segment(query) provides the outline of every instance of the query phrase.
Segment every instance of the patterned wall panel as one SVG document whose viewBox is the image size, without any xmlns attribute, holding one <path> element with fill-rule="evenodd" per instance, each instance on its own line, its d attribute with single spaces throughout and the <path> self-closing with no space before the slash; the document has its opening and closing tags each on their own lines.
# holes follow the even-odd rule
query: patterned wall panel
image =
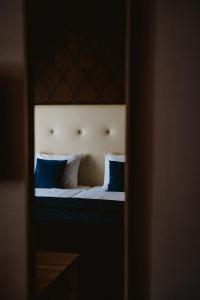
<svg viewBox="0 0 200 300">
<path fill-rule="evenodd" d="M 91 3 L 89 12 L 87 7 L 79 7 L 78 13 L 75 6 L 69 6 L 65 15 L 63 12 L 64 6 L 59 9 L 54 7 L 50 8 L 47 13 L 45 9 L 39 10 L 39 4 L 35 7 L 35 13 L 32 24 L 34 24 L 34 19 L 37 19 L 37 26 L 32 26 L 33 40 L 34 75 L 35 104 L 88 104 L 92 103 L 103 104 L 111 104 L 124 103 L 124 60 L 125 36 L 124 32 L 125 28 L 124 11 L 123 1 L 111 1 L 116 8 L 116 11 L 112 5 L 107 6 L 108 12 L 105 14 L 106 1 L 99 2 L 91 7 Z M 52 26 L 51 22 L 52 18 L 57 21 Z M 49 21 L 51 25 L 48 26 Z"/>
</svg>

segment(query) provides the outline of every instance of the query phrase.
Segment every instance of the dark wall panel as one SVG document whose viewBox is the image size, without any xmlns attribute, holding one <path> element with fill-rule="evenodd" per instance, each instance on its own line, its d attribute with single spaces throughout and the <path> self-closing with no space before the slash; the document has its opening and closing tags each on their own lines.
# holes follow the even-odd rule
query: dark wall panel
<svg viewBox="0 0 200 300">
<path fill-rule="evenodd" d="M 154 118 L 153 185 L 151 259 L 151 299 L 157 300 L 200 299 L 199 281 L 200 273 L 200 262 L 199 258 L 200 248 L 200 241 L 199 237 L 200 225 L 199 213 L 200 209 L 199 199 L 200 195 L 200 187 L 199 183 L 200 173 L 200 145 L 199 134 L 200 124 L 199 120 L 200 104 L 199 100 L 200 94 L 199 82 L 200 78 L 200 62 L 199 58 L 200 48 L 199 32 L 200 24 L 200 4 L 199 0 L 165 1 L 158 1 L 156 9 L 155 51 L 154 80 Z"/>
<path fill-rule="evenodd" d="M 128 149 L 130 154 L 129 161 L 129 209 L 129 274 L 128 299 L 169 300 L 195 300 L 200 299 L 199 279 L 200 275 L 200 241 L 199 237 L 200 227 L 200 219 L 199 215 L 200 207 L 200 187 L 199 183 L 200 173 L 200 141 L 199 137 L 200 123 L 199 113 L 200 109 L 200 88 L 199 84 L 200 74 L 200 62 L 199 58 L 200 48 L 199 32 L 200 24 L 200 2 L 196 0 L 160 0 L 156 1 L 142 0 L 138 6 L 139 17 L 136 32 L 138 44 L 132 46 L 131 58 L 137 55 L 132 61 L 131 78 L 129 91 L 131 98 L 129 104 L 129 129 L 132 136 Z M 133 19 L 131 25 L 136 25 Z"/>
<path fill-rule="evenodd" d="M 30 6 L 31 12 L 31 27 L 33 59 L 33 68 L 35 76 L 35 104 L 71 104 L 100 103 L 115 104 L 124 103 L 124 63 L 125 33 L 125 2 L 121 0 L 101 1 L 94 1 L 90 0 L 84 1 L 79 0 L 73 1 L 68 1 L 60 0 L 55 3 L 44 0 L 45 1 L 33 1 Z"/>
<path fill-rule="evenodd" d="M 28 115 L 27 92 L 26 83 L 27 81 L 25 51 L 26 46 L 24 32 L 24 8 L 22 0 L 2 0 L 0 12 L 0 126 L 2 136 L 0 150 L 0 252 L 0 299 L 5 300 L 27 300 L 30 293 L 29 286 L 29 274 L 30 266 L 28 262 L 29 251 L 28 238 L 28 206 L 29 200 L 27 195 L 28 177 Z"/>
</svg>

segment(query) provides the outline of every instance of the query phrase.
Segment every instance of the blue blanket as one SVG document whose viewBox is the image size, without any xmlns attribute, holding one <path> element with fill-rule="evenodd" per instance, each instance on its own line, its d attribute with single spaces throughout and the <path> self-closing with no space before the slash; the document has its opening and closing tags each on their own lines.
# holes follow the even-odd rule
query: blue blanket
<svg viewBox="0 0 200 300">
<path fill-rule="evenodd" d="M 109 224 L 111 225 L 122 224 L 123 220 L 124 208 L 124 204 L 123 202 L 107 200 L 90 199 L 72 198 L 65 198 L 43 197 L 36 197 L 36 220 L 39 222 L 69 223 L 90 224 Z"/>
</svg>

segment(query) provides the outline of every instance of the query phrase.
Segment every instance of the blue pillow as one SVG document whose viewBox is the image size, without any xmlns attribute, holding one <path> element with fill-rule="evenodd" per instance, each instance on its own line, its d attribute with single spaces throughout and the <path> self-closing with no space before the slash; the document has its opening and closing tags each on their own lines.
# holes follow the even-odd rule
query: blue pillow
<svg viewBox="0 0 200 300">
<path fill-rule="evenodd" d="M 109 161 L 109 182 L 107 191 L 111 191 L 124 192 L 125 176 L 125 163 L 123 162 L 113 161 Z"/>
<path fill-rule="evenodd" d="M 66 166 L 67 160 L 46 160 L 37 158 L 36 168 L 35 173 L 35 184 L 36 188 L 60 188 L 61 186 L 61 180 L 64 170 Z"/>
</svg>

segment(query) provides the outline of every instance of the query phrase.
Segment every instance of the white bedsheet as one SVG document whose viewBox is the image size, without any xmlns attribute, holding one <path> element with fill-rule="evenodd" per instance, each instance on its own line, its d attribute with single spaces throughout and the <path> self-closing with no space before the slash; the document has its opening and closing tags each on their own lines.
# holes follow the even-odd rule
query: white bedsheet
<svg viewBox="0 0 200 300">
<path fill-rule="evenodd" d="M 81 187 L 81 186 L 75 189 L 52 189 L 36 188 L 35 191 L 35 196 L 42 197 L 52 197 L 73 198 L 81 198 L 90 199 L 109 200 L 124 201 L 125 199 L 125 193 L 123 192 L 107 192 L 105 187 L 100 186 L 92 187 Z"/>
<path fill-rule="evenodd" d="M 123 192 L 111 192 L 106 191 L 106 188 L 101 186 L 97 186 L 83 191 L 77 195 L 76 196 L 76 197 L 81 198 L 92 199 L 109 200 L 124 201 L 125 199 L 125 193 Z"/>
<path fill-rule="evenodd" d="M 74 197 L 80 193 L 84 191 L 85 191 L 91 187 L 84 187 L 80 186 L 74 189 L 59 189 L 55 188 L 51 189 L 41 188 L 35 188 L 35 196 L 40 197 L 56 197 L 69 198 Z"/>
</svg>

